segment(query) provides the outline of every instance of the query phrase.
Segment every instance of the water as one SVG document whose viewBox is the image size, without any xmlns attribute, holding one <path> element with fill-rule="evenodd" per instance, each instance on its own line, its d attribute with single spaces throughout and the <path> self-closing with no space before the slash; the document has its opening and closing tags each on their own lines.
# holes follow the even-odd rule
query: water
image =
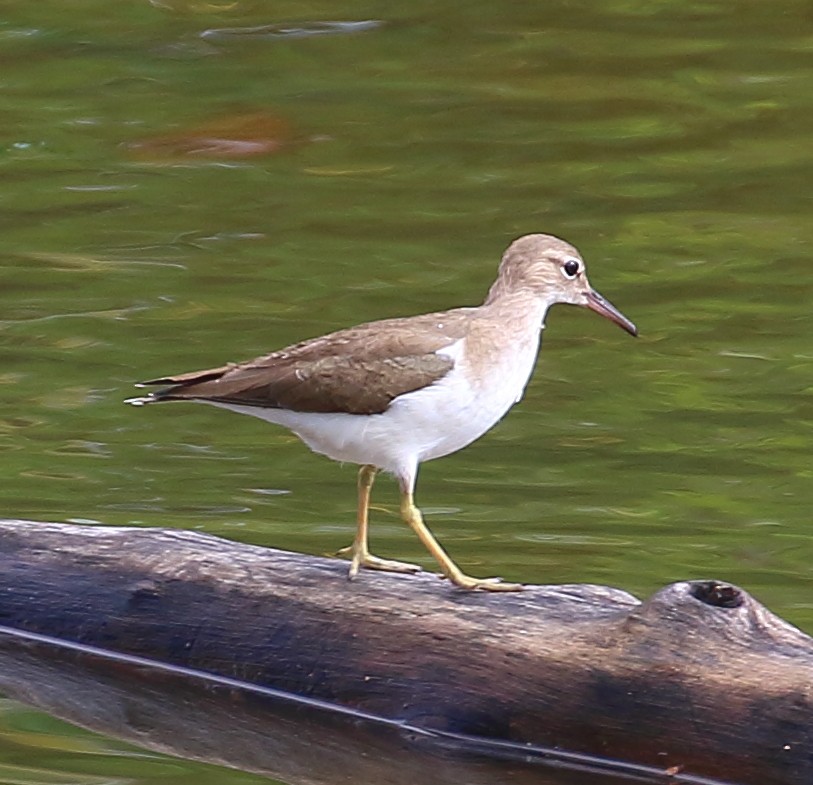
<svg viewBox="0 0 813 785">
<path fill-rule="evenodd" d="M 354 471 L 311 454 L 290 435 L 256 421 L 201 407 L 131 409 L 120 404 L 139 379 L 238 360 L 359 321 L 480 302 L 509 239 L 528 231 L 551 231 L 575 243 L 586 257 L 594 286 L 639 324 L 637 341 L 585 310 L 558 307 L 550 314 L 540 365 L 523 401 L 498 428 L 470 449 L 423 467 L 417 495 L 434 530 L 465 570 L 524 582 L 607 582 L 644 596 L 676 579 L 710 577 L 737 582 L 794 624 L 813 629 L 809 592 L 813 546 L 806 530 L 811 506 L 810 288 L 813 74 L 809 59 L 813 20 L 807 3 L 742 4 L 645 0 L 495 4 L 280 3 L 122 2 L 6 2 L 0 21 L 2 128 L 0 151 L 3 275 L 0 443 L 6 468 L 0 499 L 6 517 L 196 528 L 245 541 L 316 553 L 334 552 L 353 537 Z M 247 775 L 144 755 L 9 703 L 3 711 L 1 780 L 81 782 L 250 781 Z M 385 479 L 376 487 L 372 545 L 384 556 L 432 564 L 398 519 L 395 485 Z"/>
</svg>

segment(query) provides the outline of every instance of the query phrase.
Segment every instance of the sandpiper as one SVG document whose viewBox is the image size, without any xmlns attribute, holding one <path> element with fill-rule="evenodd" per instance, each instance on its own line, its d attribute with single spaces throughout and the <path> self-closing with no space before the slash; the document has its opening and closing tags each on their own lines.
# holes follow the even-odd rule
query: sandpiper
<svg viewBox="0 0 813 785">
<path fill-rule="evenodd" d="M 519 591 L 523 586 L 465 575 L 429 531 L 413 498 L 419 464 L 460 450 L 490 430 L 521 398 L 534 368 L 546 313 L 554 303 L 586 306 L 637 336 L 636 326 L 590 286 L 580 254 L 571 244 L 548 234 L 529 234 L 512 242 L 502 257 L 496 279 L 482 305 L 408 317 L 370 322 L 299 343 L 246 362 L 146 381 L 138 386 L 165 385 L 164 389 L 126 401 L 134 405 L 174 401 L 196 401 L 257 417 L 289 429 L 314 451 L 335 460 L 359 464 L 357 528 L 353 544 L 338 553 L 351 556 L 349 577 L 355 577 L 360 567 L 397 572 L 418 572 L 418 565 L 378 558 L 368 550 L 368 511 L 372 485 L 379 470 L 393 474 L 400 485 L 400 514 L 438 563 L 444 576 L 461 588 L 500 591 Z"/>
</svg>

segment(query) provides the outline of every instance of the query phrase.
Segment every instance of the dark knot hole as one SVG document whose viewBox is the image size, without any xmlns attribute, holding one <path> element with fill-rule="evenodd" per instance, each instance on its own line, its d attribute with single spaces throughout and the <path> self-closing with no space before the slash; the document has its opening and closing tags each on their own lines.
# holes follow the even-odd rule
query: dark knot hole
<svg viewBox="0 0 813 785">
<path fill-rule="evenodd" d="M 713 581 L 694 582 L 690 589 L 690 594 L 696 599 L 710 606 L 724 608 L 735 608 L 740 607 L 745 603 L 742 591 L 732 585 Z"/>
</svg>

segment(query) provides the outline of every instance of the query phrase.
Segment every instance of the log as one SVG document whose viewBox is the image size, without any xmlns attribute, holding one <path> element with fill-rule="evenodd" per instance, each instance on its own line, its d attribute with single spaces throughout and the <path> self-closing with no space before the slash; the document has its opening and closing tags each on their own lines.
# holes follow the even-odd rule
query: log
<svg viewBox="0 0 813 785">
<path fill-rule="evenodd" d="M 0 520 L 0 690 L 80 724 L 167 751 L 215 761 L 304 783 L 356 781 L 415 782 L 420 771 L 429 782 L 583 783 L 586 770 L 591 782 L 732 783 L 739 785 L 809 785 L 813 780 L 813 639 L 772 614 L 740 588 L 712 580 L 675 583 L 642 603 L 623 591 L 594 585 L 534 586 L 519 594 L 466 593 L 427 573 L 411 576 L 365 572 L 349 583 L 344 562 L 239 544 L 193 532 Z"/>
</svg>

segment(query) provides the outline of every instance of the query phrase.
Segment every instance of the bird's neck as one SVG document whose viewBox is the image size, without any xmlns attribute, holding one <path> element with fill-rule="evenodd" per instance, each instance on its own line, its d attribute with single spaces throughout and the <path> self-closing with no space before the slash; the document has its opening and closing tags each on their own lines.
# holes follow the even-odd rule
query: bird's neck
<svg viewBox="0 0 813 785">
<path fill-rule="evenodd" d="M 526 287 L 516 288 L 506 286 L 504 282 L 498 279 L 489 291 L 482 307 L 487 312 L 496 316 L 500 321 L 517 324 L 524 324 L 530 330 L 543 328 L 547 311 L 554 301 L 543 297 Z"/>
</svg>

